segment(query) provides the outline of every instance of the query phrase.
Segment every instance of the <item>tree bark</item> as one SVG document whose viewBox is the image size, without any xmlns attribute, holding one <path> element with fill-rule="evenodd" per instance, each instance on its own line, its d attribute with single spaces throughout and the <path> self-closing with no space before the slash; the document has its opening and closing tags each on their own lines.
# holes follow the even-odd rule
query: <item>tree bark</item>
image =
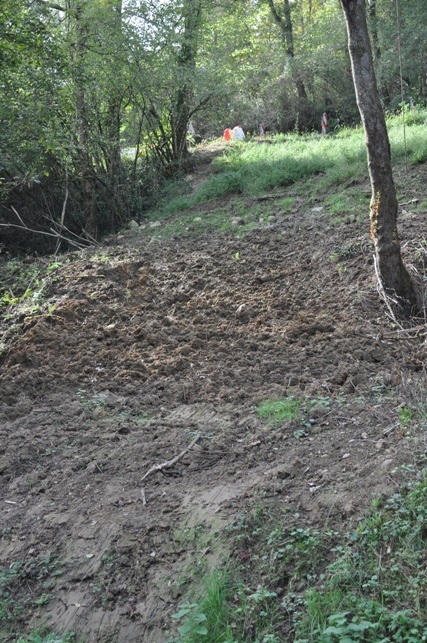
<svg viewBox="0 0 427 643">
<path fill-rule="evenodd" d="M 72 47 L 73 72 L 75 91 L 75 98 L 76 120 L 79 145 L 79 153 L 80 171 L 82 183 L 82 192 L 83 214 L 85 222 L 85 231 L 96 240 L 98 231 L 97 220 L 95 209 L 95 189 L 90 151 L 90 129 L 85 84 L 85 54 L 87 35 L 87 25 L 84 19 L 81 2 L 71 3 L 72 14 L 74 19 L 73 29 L 74 39 Z"/>
<path fill-rule="evenodd" d="M 202 5 L 201 0 L 186 0 L 184 7 L 184 26 L 181 47 L 177 59 L 178 72 L 183 76 L 180 86 L 176 93 L 172 113 L 172 142 L 174 159 L 180 164 L 188 154 L 187 141 L 187 129 L 191 111 L 191 101 L 193 96 L 194 78 L 196 63 L 198 33 L 201 25 L 202 13 Z"/>
<path fill-rule="evenodd" d="M 122 169 L 120 135 L 122 120 L 122 112 L 124 99 L 123 76 L 123 62 L 118 59 L 118 55 L 114 56 L 114 51 L 119 52 L 123 44 L 123 31 L 122 0 L 109 0 L 104 4 L 108 12 L 107 19 L 107 32 L 112 50 L 111 55 L 111 69 L 110 90 L 106 99 L 105 132 L 106 148 L 104 154 L 109 186 L 114 197 L 116 215 L 117 219 L 123 221 L 126 213 L 126 205 L 122 197 L 121 182 L 123 173 Z"/>
<path fill-rule="evenodd" d="M 290 4 L 289 0 L 283 0 L 283 14 L 279 13 L 274 3 L 274 0 L 267 0 L 272 15 L 276 23 L 280 29 L 283 43 L 286 49 L 286 53 L 293 61 L 295 53 L 294 49 L 293 32 L 293 28 L 291 16 Z M 305 100 L 307 99 L 307 95 L 304 83 L 298 74 L 294 74 L 294 80 L 296 85 L 299 98 Z"/>
<path fill-rule="evenodd" d="M 385 119 L 378 92 L 366 16 L 365 0 L 341 0 L 347 24 L 349 50 L 357 102 L 364 128 L 372 195 L 370 209 L 371 235 L 373 239 L 379 274 L 386 294 L 396 300 L 405 316 L 409 316 L 417 311 L 417 300 L 413 285 L 401 258 L 400 243 L 397 228 L 397 214 L 398 206 L 391 165 L 390 146 Z"/>
<path fill-rule="evenodd" d="M 374 67 L 381 99 L 385 105 L 389 104 L 391 99 L 389 89 L 383 76 L 382 63 L 381 59 L 382 55 L 379 37 L 377 7 L 377 0 L 367 0 L 367 13 L 369 18 L 368 27 L 370 27 L 370 31 L 372 40 Z"/>
</svg>

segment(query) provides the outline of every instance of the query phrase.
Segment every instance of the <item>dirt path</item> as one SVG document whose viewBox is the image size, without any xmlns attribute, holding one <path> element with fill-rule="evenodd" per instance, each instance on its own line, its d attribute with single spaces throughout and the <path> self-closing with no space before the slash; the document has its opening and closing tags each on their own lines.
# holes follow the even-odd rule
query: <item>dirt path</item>
<svg viewBox="0 0 427 643">
<path fill-rule="evenodd" d="M 390 491 L 399 480 L 398 465 L 412 461 L 425 436 L 408 436 L 399 420 L 398 406 L 425 403 L 425 343 L 402 339 L 386 318 L 376 290 L 366 223 L 332 224 L 327 212 L 320 207 L 282 216 L 239 239 L 228 232 L 197 239 L 179 239 L 157 242 L 130 232 L 109 241 L 98 255 L 82 254 L 56 272 L 48 288 L 51 313 L 18 320 L 15 337 L 0 362 L 0 559 L 6 567 L 20 562 L 25 580 L 14 598 L 27 597 L 21 620 L 25 632 L 44 619 L 55 632 L 73 630 L 87 641 L 164 643 L 173 624 L 170 618 L 201 562 L 213 565 L 221 555 L 214 545 L 222 528 L 260 499 L 296 509 L 303 525 L 344 527 L 360 513 L 377 493 Z M 292 396 L 302 401 L 303 418 L 274 426 L 258 419 L 257 407 L 263 400 Z M 196 445 L 172 467 L 141 480 L 153 465 L 169 461 L 199 436 Z M 402 219 L 410 251 L 420 223 L 408 212 Z M 43 602 L 35 606 L 27 596 L 39 596 L 44 581 Z M 15 641 L 13 633 L 4 630 L 0 640 Z"/>
</svg>

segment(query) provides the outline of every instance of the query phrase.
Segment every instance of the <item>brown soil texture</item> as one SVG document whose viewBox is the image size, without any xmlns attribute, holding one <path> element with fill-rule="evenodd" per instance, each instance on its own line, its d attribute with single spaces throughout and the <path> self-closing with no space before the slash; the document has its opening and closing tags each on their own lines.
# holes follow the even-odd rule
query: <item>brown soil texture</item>
<svg viewBox="0 0 427 643">
<path fill-rule="evenodd" d="M 0 360 L 0 560 L 6 569 L 20 561 L 28 572 L 23 590 L 29 596 L 47 580 L 45 605 L 29 605 L 17 619 L 25 633 L 42 621 L 58 633 L 73 630 L 86 641 L 164 643 L 174 626 L 171 618 L 186 591 L 181 581 L 203 556 L 211 566 L 222 557 L 214 546 L 200 552 L 197 541 L 182 536 L 198 526 L 215 535 L 258 501 L 296 510 L 302 525 L 345 529 L 368 507 L 374 495 L 391 492 L 399 482 L 399 465 L 416 462 L 416 454 L 424 448 L 424 436 L 408 434 L 399 423 L 398 406 L 425 403 L 425 335 L 403 331 L 389 316 L 378 294 L 367 218 L 333 221 L 323 204 L 307 206 L 298 201 L 293 213 L 283 214 L 276 207 L 275 218 L 240 237 L 230 232 L 156 240 L 149 229 L 139 235 L 130 230 L 108 239 L 100 249 L 77 253 L 51 276 L 44 293 L 50 307 L 36 315 L 3 318 L 1 329 L 8 345 Z M 425 215 L 414 214 L 408 205 L 399 218 L 405 257 L 421 270 L 426 251 L 420 251 Z M 303 418 L 272 425 L 257 415 L 260 402 L 291 396 L 303 400 Z M 412 174 L 413 185 L 426 185 L 423 165 Z M 191 449 L 169 467 L 150 470 L 179 456 L 197 438 Z M 14 633 L 0 632 L 0 640 L 15 641 Z M 408 197 L 424 197 L 406 188 Z M 399 178 L 404 193 L 406 178 Z"/>
</svg>

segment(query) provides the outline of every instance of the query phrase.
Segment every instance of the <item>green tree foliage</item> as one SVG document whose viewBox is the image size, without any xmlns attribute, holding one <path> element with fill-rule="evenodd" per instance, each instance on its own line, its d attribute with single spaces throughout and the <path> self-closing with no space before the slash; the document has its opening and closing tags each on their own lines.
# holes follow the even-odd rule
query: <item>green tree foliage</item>
<svg viewBox="0 0 427 643">
<path fill-rule="evenodd" d="M 397 108 L 402 100 L 402 85 L 405 102 L 409 100 L 412 96 L 416 103 L 425 103 L 427 96 L 426 79 L 425 72 L 427 57 L 427 46 L 425 36 L 427 18 L 425 3 L 421 0 L 397 1 L 389 2 L 385 0 L 369 0 L 370 29 L 377 34 L 377 44 L 380 54 L 377 64 L 377 75 L 379 75 L 382 98 L 385 105 L 392 110 Z M 402 67 L 402 77 L 400 73 L 400 63 Z M 372 16 L 372 8 L 376 9 Z"/>
<path fill-rule="evenodd" d="M 62 147 L 61 125 L 62 113 L 59 88 L 66 79 L 65 60 L 55 38 L 56 24 L 44 3 L 24 0 L 6 0 L 0 7 L 0 142 L 2 173 L 10 177 L 18 177 L 24 181 L 32 181 L 41 177 L 45 168 L 46 159 L 54 150 Z"/>
<path fill-rule="evenodd" d="M 70 228 L 75 235 L 92 237 L 122 224 L 131 217 L 141 217 L 145 207 L 155 195 L 163 178 L 183 169 L 187 156 L 187 128 L 190 120 L 200 136 L 220 136 L 224 128 L 240 123 L 245 130 L 257 132 L 262 121 L 276 131 L 319 130 L 322 112 L 328 112 L 330 127 L 359 121 L 351 75 L 343 15 L 337 0 L 80 0 L 3 0 L 0 4 L 0 196 L 2 221 L 19 223 L 15 211 L 34 228 L 45 226 L 59 231 Z M 402 84 L 405 100 L 426 101 L 425 65 L 427 57 L 425 38 L 426 11 L 423 0 L 368 0 L 368 12 L 381 98 L 390 111 L 400 106 Z M 400 42 L 402 83 L 397 49 Z M 10 235 L 12 231 L 1 228 L 1 236 Z M 20 233 L 20 243 L 27 233 Z"/>
</svg>

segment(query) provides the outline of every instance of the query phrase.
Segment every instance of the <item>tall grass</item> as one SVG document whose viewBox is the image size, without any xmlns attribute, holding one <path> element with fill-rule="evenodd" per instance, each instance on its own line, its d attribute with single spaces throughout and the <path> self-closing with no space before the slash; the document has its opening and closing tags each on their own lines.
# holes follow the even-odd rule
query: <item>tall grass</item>
<svg viewBox="0 0 427 643">
<path fill-rule="evenodd" d="M 167 641 L 171 643 L 199 643 L 204 640 L 210 643 L 233 643 L 234 639 L 232 632 L 230 619 L 232 610 L 230 605 L 236 585 L 229 571 L 224 569 L 214 571 L 204 580 L 201 600 L 197 603 L 186 603 L 180 606 L 179 611 L 172 616 L 180 623 L 178 627 L 179 639 L 172 638 Z"/>
<path fill-rule="evenodd" d="M 275 136 L 270 140 L 257 140 L 231 145 L 222 156 L 216 158 L 213 164 L 215 172 L 192 194 L 187 193 L 163 203 L 159 211 L 164 216 L 189 209 L 205 202 L 232 194 L 255 195 L 292 185 L 302 180 L 321 175 L 324 186 L 338 184 L 364 175 L 367 171 L 366 150 L 362 127 L 344 128 L 331 135 L 323 136 L 318 134 L 300 135 L 292 134 Z M 402 117 L 394 116 L 387 120 L 394 163 L 401 162 L 405 159 L 410 165 L 427 161 L 427 110 L 415 110 L 405 114 L 405 137 Z"/>
<path fill-rule="evenodd" d="M 415 110 L 406 113 L 402 116 L 394 116 L 388 120 L 388 127 L 393 161 L 398 162 L 404 159 L 411 165 L 422 163 L 427 161 L 427 137 L 426 133 L 427 117 L 427 110 Z"/>
</svg>

